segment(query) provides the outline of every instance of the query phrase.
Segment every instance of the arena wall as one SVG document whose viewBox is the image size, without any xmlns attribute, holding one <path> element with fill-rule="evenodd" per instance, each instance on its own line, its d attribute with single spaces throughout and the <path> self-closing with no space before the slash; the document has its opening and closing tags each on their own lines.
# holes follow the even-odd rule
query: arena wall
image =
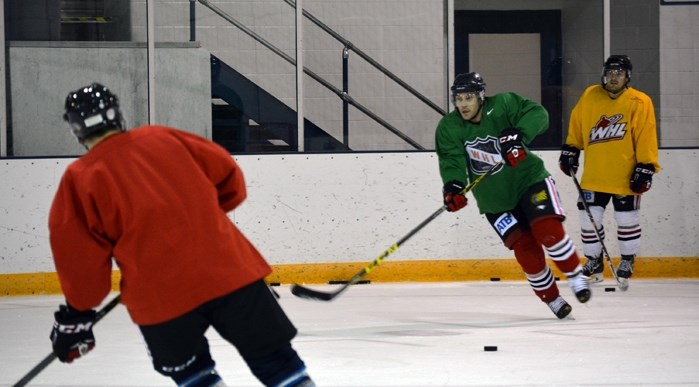
<svg viewBox="0 0 699 387">
<path fill-rule="evenodd" d="M 432 152 L 400 152 L 394 153 L 253 155 L 234 156 L 246 175 L 248 199 L 229 216 L 276 269 L 268 281 L 283 283 L 322 283 L 350 278 L 442 206 L 436 155 Z M 74 158 L 6 159 L 0 161 L 0 259 L 0 295 L 60 292 L 54 271 L 48 239 L 47 214 L 62 172 Z M 472 200 L 467 208 L 455 214 L 443 213 L 403 245 L 366 278 L 375 281 L 445 281 L 502 279 L 519 281 L 523 278 L 511 252 L 503 246 Z M 636 269 L 637 278 L 699 278 L 699 184 L 696 178 L 699 154 L 697 149 L 673 149 L 660 151 L 661 172 L 655 177 L 653 188 L 643 196 L 642 209 L 643 242 Z M 568 214 L 566 227 L 581 253 L 575 188 L 571 179 L 557 169 L 558 151 L 538 151 L 557 182 L 560 195 Z M 605 220 L 608 238 L 606 244 L 615 260 L 618 255 L 612 215 L 609 211 Z M 114 283 L 117 288 L 119 274 L 115 267 Z"/>
</svg>

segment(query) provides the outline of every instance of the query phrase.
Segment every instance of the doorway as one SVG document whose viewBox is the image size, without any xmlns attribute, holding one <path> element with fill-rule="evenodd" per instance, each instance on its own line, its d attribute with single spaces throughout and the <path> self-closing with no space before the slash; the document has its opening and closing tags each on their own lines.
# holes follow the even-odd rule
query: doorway
<svg viewBox="0 0 699 387">
<path fill-rule="evenodd" d="M 540 103 L 548 110 L 550 122 L 549 130 L 536 138 L 529 147 L 541 149 L 553 148 L 558 149 L 562 143 L 563 124 L 562 119 L 562 75 L 561 60 L 562 56 L 561 15 L 559 10 L 485 11 L 462 11 L 455 11 L 454 27 L 455 57 L 455 74 L 476 71 L 482 75 L 487 85 L 486 95 L 490 95 L 505 91 L 511 91 Z"/>
</svg>

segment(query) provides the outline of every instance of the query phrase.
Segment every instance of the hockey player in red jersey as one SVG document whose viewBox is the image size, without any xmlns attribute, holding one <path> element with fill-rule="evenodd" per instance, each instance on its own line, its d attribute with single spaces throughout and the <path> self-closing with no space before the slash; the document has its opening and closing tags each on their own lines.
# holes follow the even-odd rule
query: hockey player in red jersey
<svg viewBox="0 0 699 387">
<path fill-rule="evenodd" d="M 604 239 L 605 233 L 602 221 L 606 206 L 612 201 L 617 229 L 617 239 L 622 259 L 616 272 L 622 286 L 628 286 L 628 279 L 633 275 L 634 261 L 640 249 L 641 230 L 639 213 L 642 194 L 651 188 L 653 175 L 659 171 L 656 125 L 653 103 L 646 94 L 629 86 L 632 72 L 632 63 L 627 55 L 611 55 L 603 65 L 600 84 L 592 85 L 585 90 L 571 113 L 569 131 L 559 159 L 560 168 L 567 175 L 577 172 L 581 150 L 585 152 L 584 167 L 580 184 L 583 190 L 583 197 L 578 199 L 583 250 L 587 260 L 583 270 L 586 275 L 594 277 L 594 282 L 603 280 L 604 265 L 602 255 L 602 245 L 597 236 Z M 597 234 L 581 200 L 586 202 L 590 213 L 598 227 Z"/>
<path fill-rule="evenodd" d="M 95 310 L 111 289 L 112 261 L 121 269 L 121 297 L 133 321 L 140 328 L 155 369 L 181 386 L 224 386 L 210 354 L 205 332 L 211 326 L 236 348 L 259 381 L 269 386 L 313 386 L 304 364 L 289 342 L 297 332 L 263 281 L 272 270 L 261 255 L 228 218 L 227 213 L 239 206 L 247 194 L 242 172 L 228 152 L 213 142 L 190 133 L 166 127 L 150 125 L 126 131 L 116 95 L 102 85 L 94 83 L 67 94 L 64 119 L 70 124 L 73 133 L 89 152 L 68 166 L 60 182 L 49 215 L 50 241 L 56 269 L 66 301 L 56 313 L 51 338 L 54 351 L 62 362 L 71 362 L 94 347 L 95 341 L 91 326 L 95 319 Z M 78 325 L 85 329 L 70 329 Z"/>
</svg>

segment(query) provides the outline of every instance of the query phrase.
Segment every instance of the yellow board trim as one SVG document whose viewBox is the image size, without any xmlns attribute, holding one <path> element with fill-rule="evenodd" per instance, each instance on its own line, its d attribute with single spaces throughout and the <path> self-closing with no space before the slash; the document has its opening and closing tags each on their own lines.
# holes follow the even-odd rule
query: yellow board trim
<svg viewBox="0 0 699 387">
<path fill-rule="evenodd" d="M 363 279 L 375 282 L 448 282 L 471 281 L 489 281 L 496 278 L 502 281 L 521 281 L 526 279 L 515 259 L 470 259 L 468 260 L 437 260 L 387 261 L 374 268 Z M 273 273 L 266 278 L 268 283 L 291 284 L 325 284 L 331 281 L 347 281 L 372 263 L 363 262 L 346 262 L 342 263 L 290 264 L 272 265 Z M 649 258 L 636 258 L 633 278 L 653 279 L 699 279 L 699 257 L 675 257 Z M 0 274 L 0 295 L 37 295 L 62 294 L 56 273 L 45 273 Z M 112 277 L 112 288 L 115 292 L 119 289 L 120 271 L 115 271 Z M 562 274 L 551 264 L 555 277 L 563 278 Z M 605 266 L 608 279 L 612 279 L 609 269 Z M 618 257 L 613 262 L 618 265 Z"/>
</svg>

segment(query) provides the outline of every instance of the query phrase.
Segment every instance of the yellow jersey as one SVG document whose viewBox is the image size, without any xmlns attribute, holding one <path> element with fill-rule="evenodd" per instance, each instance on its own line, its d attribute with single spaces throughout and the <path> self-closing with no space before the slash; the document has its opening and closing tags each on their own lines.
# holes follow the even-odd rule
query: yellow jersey
<svg viewBox="0 0 699 387">
<path fill-rule="evenodd" d="M 582 189 L 621 195 L 637 195 L 630 189 L 630 179 L 636 163 L 646 163 L 655 165 L 656 173 L 660 171 L 658 160 L 658 147 L 655 115 L 652 101 L 645 93 L 629 87 L 615 99 L 610 98 L 606 90 L 600 85 L 592 85 L 585 90 L 578 101 L 571 114 L 566 144 L 584 150 L 584 166 L 581 182 Z"/>
</svg>

